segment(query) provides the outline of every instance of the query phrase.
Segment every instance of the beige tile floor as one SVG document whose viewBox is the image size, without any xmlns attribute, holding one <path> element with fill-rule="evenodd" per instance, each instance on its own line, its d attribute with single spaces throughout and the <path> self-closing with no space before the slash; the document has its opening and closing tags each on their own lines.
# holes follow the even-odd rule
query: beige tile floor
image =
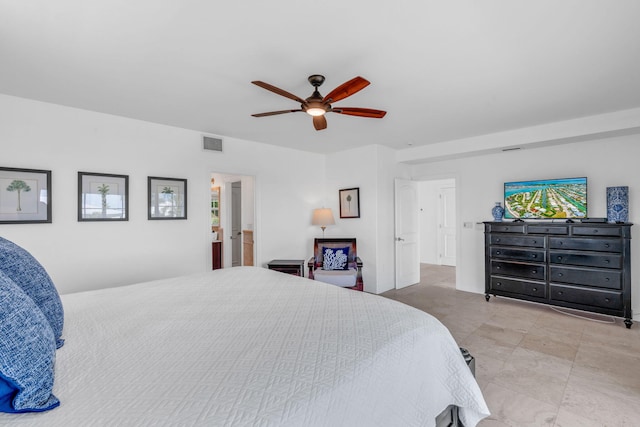
<svg viewBox="0 0 640 427">
<path fill-rule="evenodd" d="M 446 325 L 460 346 L 467 348 L 476 359 L 476 377 L 493 415 L 479 423 L 481 427 L 507 426 L 606 427 L 640 426 L 640 322 L 627 330 L 620 319 L 566 310 L 572 314 L 583 314 L 593 320 L 575 317 L 561 313 L 548 306 L 495 297 L 486 302 L 483 295 L 455 290 L 455 267 L 422 265 L 421 283 L 406 288 L 387 292 L 383 296 L 406 303 L 433 315 Z"/>
</svg>

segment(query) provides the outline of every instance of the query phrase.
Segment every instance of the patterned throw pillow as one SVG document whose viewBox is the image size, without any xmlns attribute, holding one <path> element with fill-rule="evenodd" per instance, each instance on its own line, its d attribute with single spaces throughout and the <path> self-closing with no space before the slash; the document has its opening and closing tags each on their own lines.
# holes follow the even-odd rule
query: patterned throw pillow
<svg viewBox="0 0 640 427">
<path fill-rule="evenodd" d="M 323 247 L 323 270 L 348 270 L 348 265 L 349 247 L 337 248 L 331 248 Z"/>
<path fill-rule="evenodd" d="M 49 322 L 55 336 L 57 349 L 61 347 L 65 341 L 61 338 L 64 320 L 63 306 L 56 288 L 43 266 L 26 250 L 10 241 L 0 237 L 0 270 L 26 293 L 40 309 Z"/>
<path fill-rule="evenodd" d="M 0 412 L 16 413 L 25 412 L 42 412 L 59 406 L 59 400 L 52 394 L 56 346 L 53 332 L 48 321 L 32 299 L 6 275 L 0 271 Z"/>
</svg>

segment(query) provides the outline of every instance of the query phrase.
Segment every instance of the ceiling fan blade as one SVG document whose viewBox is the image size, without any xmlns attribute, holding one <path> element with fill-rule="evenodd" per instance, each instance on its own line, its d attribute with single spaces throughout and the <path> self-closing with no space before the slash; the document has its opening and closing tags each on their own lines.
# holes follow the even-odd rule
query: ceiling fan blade
<svg viewBox="0 0 640 427">
<path fill-rule="evenodd" d="M 364 108 L 341 107 L 339 108 L 332 109 L 332 112 L 348 115 L 364 117 L 375 118 L 382 118 L 386 115 L 386 111 Z"/>
<path fill-rule="evenodd" d="M 252 114 L 253 117 L 260 117 L 276 115 L 294 112 L 299 112 L 304 111 L 301 109 L 297 109 L 293 110 L 284 110 L 268 112 L 255 114 Z"/>
<path fill-rule="evenodd" d="M 333 90 L 326 95 L 323 99 L 324 103 L 336 102 L 354 94 L 361 90 L 370 84 L 370 82 L 362 77 L 358 76 L 344 83 Z"/>
<path fill-rule="evenodd" d="M 282 96 L 286 97 L 299 102 L 303 105 L 307 102 L 301 98 L 282 89 L 276 87 L 267 83 L 260 81 L 252 81 L 252 83 L 267 90 L 271 91 Z"/>
<path fill-rule="evenodd" d="M 326 117 L 323 115 L 320 116 L 313 116 L 313 122 L 315 129 L 319 131 L 320 130 L 326 129 L 327 125 Z"/>
</svg>

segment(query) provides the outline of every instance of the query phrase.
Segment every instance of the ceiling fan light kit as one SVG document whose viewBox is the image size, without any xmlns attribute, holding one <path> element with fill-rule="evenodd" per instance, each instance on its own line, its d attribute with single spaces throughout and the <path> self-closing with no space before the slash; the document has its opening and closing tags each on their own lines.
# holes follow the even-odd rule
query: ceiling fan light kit
<svg viewBox="0 0 640 427">
<path fill-rule="evenodd" d="M 349 107 L 333 108 L 331 103 L 339 101 L 358 92 L 370 84 L 369 81 L 359 76 L 352 79 L 344 83 L 333 90 L 323 97 L 318 91 L 318 87 L 324 83 L 326 77 L 316 74 L 308 77 L 309 83 L 314 87 L 314 91 L 310 97 L 303 99 L 282 89 L 261 81 L 252 81 L 253 84 L 280 95 L 296 101 L 300 103 L 300 109 L 284 110 L 253 114 L 252 117 L 261 117 L 296 112 L 305 112 L 313 117 L 314 129 L 319 130 L 325 129 L 327 125 L 325 114 L 329 112 L 362 117 L 377 118 L 381 118 L 386 115 L 386 111 L 364 108 Z"/>
<path fill-rule="evenodd" d="M 325 114 L 326 112 L 324 108 L 316 107 L 306 108 L 306 113 L 312 116 L 321 116 Z"/>
</svg>

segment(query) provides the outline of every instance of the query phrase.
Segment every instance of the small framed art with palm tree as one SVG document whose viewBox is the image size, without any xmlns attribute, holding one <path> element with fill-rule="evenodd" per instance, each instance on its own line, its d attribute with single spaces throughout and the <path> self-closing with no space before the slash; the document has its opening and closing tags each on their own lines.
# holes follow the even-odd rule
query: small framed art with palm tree
<svg viewBox="0 0 640 427">
<path fill-rule="evenodd" d="M 187 219 L 187 179 L 155 177 L 148 177 L 148 220 L 178 219 Z"/>
<path fill-rule="evenodd" d="M 78 172 L 78 221 L 128 221 L 129 217 L 128 212 L 128 175 L 119 175 L 98 173 L 82 172 Z"/>
<path fill-rule="evenodd" d="M 27 169 L 0 167 L 0 224 L 19 223 L 52 223 L 51 211 L 51 171 L 47 170 Z"/>
</svg>

